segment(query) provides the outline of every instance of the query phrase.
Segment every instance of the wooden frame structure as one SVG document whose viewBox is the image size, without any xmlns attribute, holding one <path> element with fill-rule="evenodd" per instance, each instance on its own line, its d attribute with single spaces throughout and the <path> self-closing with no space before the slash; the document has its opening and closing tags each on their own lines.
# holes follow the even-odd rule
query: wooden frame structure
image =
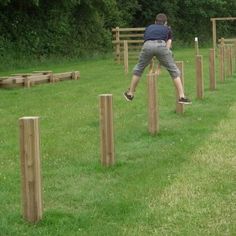
<svg viewBox="0 0 236 236">
<path fill-rule="evenodd" d="M 216 22 L 219 21 L 227 21 L 232 20 L 230 21 L 235 20 L 236 20 L 236 17 L 221 17 L 217 18 L 211 18 L 212 24 L 212 32 L 213 48 L 215 49 L 217 44 L 216 33 Z"/>
<path fill-rule="evenodd" d="M 115 61 L 120 64 L 122 61 L 122 63 L 126 60 L 127 63 L 127 58 L 124 58 L 125 52 L 125 50 L 128 50 L 128 60 L 134 60 L 136 61 L 138 59 L 139 53 L 144 41 L 143 38 L 145 29 L 144 27 L 136 28 L 121 28 L 117 27 L 112 29 L 113 39 L 112 44 L 113 42 L 114 47 Z"/>
</svg>

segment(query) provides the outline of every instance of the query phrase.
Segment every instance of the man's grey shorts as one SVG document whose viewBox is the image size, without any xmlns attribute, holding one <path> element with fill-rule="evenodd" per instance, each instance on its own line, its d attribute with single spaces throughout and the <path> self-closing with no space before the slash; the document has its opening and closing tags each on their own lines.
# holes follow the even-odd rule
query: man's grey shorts
<svg viewBox="0 0 236 236">
<path fill-rule="evenodd" d="M 144 70 L 154 56 L 158 59 L 161 65 L 165 67 L 168 71 L 171 77 L 174 79 L 179 76 L 180 76 L 180 71 L 176 65 L 172 56 L 172 54 L 171 50 L 166 47 L 166 45 L 165 41 L 159 40 L 150 40 L 145 42 L 140 53 L 139 60 L 138 64 L 134 67 L 133 72 L 134 75 L 141 76 Z"/>
</svg>

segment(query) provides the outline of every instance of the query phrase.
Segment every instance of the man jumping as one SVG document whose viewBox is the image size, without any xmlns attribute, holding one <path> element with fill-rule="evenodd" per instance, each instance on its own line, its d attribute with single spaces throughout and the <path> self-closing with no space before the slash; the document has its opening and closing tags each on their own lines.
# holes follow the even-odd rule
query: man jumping
<svg viewBox="0 0 236 236">
<path fill-rule="evenodd" d="M 154 56 L 158 59 L 160 64 L 166 68 L 170 75 L 178 92 L 179 98 L 178 102 L 184 104 L 191 104 L 191 100 L 186 97 L 185 96 L 182 84 L 180 77 L 180 71 L 176 65 L 172 56 L 171 48 L 172 40 L 172 33 L 171 29 L 167 25 L 167 17 L 164 13 L 159 13 L 156 17 L 155 23 L 147 27 L 144 34 L 144 43 L 141 50 L 138 63 L 133 70 L 133 74 L 131 82 L 130 87 L 128 91 L 124 92 L 124 96 L 127 101 L 131 101 L 134 97 L 135 90 L 140 80 L 142 74 L 147 65 L 149 64 Z"/>
</svg>

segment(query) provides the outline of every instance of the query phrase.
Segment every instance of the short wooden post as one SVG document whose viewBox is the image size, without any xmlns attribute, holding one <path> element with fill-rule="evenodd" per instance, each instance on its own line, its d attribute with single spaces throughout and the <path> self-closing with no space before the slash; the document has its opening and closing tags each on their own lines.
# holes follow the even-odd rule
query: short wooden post
<svg viewBox="0 0 236 236">
<path fill-rule="evenodd" d="M 39 128 L 39 117 L 23 117 L 19 119 L 20 135 L 20 153 L 21 171 L 22 193 L 22 199 L 23 217 L 30 222 L 35 223 L 42 219 L 43 208 L 42 203 L 42 190 L 41 183 L 40 160 L 40 151 Z"/>
<path fill-rule="evenodd" d="M 209 59 L 209 71 L 210 87 L 209 85 L 210 89 L 211 90 L 215 90 L 216 88 L 215 72 L 215 50 L 213 47 L 211 50 L 210 48 Z"/>
<path fill-rule="evenodd" d="M 31 86 L 31 81 L 28 76 L 29 75 L 23 75 L 21 76 L 25 79 L 23 80 L 24 82 L 24 87 L 26 88 L 30 88 Z"/>
<path fill-rule="evenodd" d="M 197 98 L 199 99 L 203 99 L 204 95 L 204 91 L 203 74 L 203 70 L 202 55 L 197 55 L 196 58 L 196 76 L 197 92 Z"/>
<path fill-rule="evenodd" d="M 179 95 L 177 89 L 176 90 L 176 113 L 183 114 L 184 112 L 184 104 L 180 104 L 178 101 L 179 99 Z M 184 65 L 183 61 L 176 61 L 176 64 L 180 71 L 181 75 L 182 76 L 180 76 L 183 88 L 184 88 Z"/>
<path fill-rule="evenodd" d="M 154 71 L 154 61 L 152 60 L 149 71 L 147 75 L 147 79 L 148 97 L 148 127 L 149 133 L 153 135 L 159 132 L 159 110 L 157 106 L 158 102 L 157 89 L 157 73 L 158 72 Z"/>
<path fill-rule="evenodd" d="M 111 166 L 115 164 L 114 145 L 114 141 L 113 120 L 113 112 L 112 105 L 113 101 L 112 98 L 112 94 L 103 94 L 99 96 L 100 112 L 100 138 L 101 158 L 101 164 L 104 166 Z"/>
<path fill-rule="evenodd" d="M 199 48 L 198 41 L 198 37 L 195 37 L 195 55 L 199 55 Z"/>
<path fill-rule="evenodd" d="M 72 80 L 78 80 L 80 77 L 80 75 L 79 71 L 73 71 L 71 75 Z"/>
<path fill-rule="evenodd" d="M 124 64 L 125 74 L 128 74 L 129 61 L 128 60 L 128 44 L 127 40 L 124 40 Z"/>
<path fill-rule="evenodd" d="M 49 77 L 49 81 L 50 83 L 54 83 L 55 82 L 53 73 L 51 72 L 48 73 Z"/>
</svg>

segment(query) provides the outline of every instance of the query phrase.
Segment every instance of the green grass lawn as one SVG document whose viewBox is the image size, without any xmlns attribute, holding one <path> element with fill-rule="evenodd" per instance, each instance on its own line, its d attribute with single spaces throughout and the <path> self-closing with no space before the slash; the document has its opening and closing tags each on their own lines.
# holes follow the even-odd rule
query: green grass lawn
<svg viewBox="0 0 236 236">
<path fill-rule="evenodd" d="M 175 114 L 175 91 L 167 73 L 163 70 L 158 81 L 160 121 L 160 134 L 153 136 L 149 135 L 147 125 L 147 98 L 146 75 L 144 74 L 132 103 L 126 102 L 122 96 L 123 91 L 129 86 L 131 71 L 128 76 L 124 75 L 123 67 L 114 63 L 111 58 L 45 65 L 21 70 L 1 72 L 1 75 L 38 70 L 52 70 L 56 72 L 79 70 L 81 74 L 81 80 L 40 85 L 27 89 L 0 89 L 0 96 L 0 217 L 0 235 L 102 235 L 215 235 L 235 235 L 236 229 L 235 203 L 236 125 L 236 77 L 227 78 L 224 83 L 217 81 L 217 90 L 209 91 L 208 66 L 208 49 L 199 50 L 204 59 L 205 96 L 203 100 L 196 100 L 194 49 L 175 50 L 175 60 L 183 60 L 185 67 L 185 92 L 193 101 L 192 106 L 186 106 L 184 115 Z M 18 119 L 23 116 L 40 116 L 41 156 L 44 212 L 42 221 L 35 225 L 28 223 L 21 218 L 21 194 L 19 150 L 19 134 Z M 100 164 L 99 109 L 98 96 L 105 93 L 113 93 L 113 100 L 116 166 L 104 169 Z"/>
</svg>

